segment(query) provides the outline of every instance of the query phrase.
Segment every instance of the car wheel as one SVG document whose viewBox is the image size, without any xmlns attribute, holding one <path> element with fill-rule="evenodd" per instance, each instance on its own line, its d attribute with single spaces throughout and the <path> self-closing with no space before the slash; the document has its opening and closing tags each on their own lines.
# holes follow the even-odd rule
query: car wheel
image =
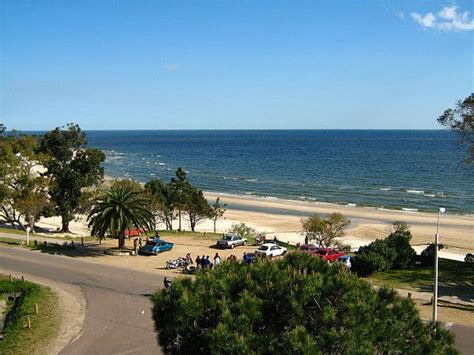
<svg viewBox="0 0 474 355">
<path fill-rule="evenodd" d="M 244 241 L 243 244 L 244 246 L 247 245 L 247 241 Z"/>
<path fill-rule="evenodd" d="M 235 246 L 234 244 L 231 244 L 230 248 L 231 247 L 232 250 Z"/>
</svg>

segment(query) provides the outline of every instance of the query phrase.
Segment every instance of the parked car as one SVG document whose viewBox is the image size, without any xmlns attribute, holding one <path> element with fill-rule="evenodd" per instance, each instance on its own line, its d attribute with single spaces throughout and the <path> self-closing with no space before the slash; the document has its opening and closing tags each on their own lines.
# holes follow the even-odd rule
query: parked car
<svg viewBox="0 0 474 355">
<path fill-rule="evenodd" d="M 149 239 L 144 246 L 139 249 L 139 254 L 157 255 L 157 254 L 162 252 L 171 250 L 173 248 L 174 244 L 157 238 L 152 238 L 154 239 Z"/>
<path fill-rule="evenodd" d="M 287 248 L 283 247 L 280 246 L 273 243 L 266 243 L 262 245 L 256 250 L 256 256 L 273 257 L 283 255 L 287 252 Z"/>
<path fill-rule="evenodd" d="M 346 267 L 350 269 L 351 268 L 353 259 L 352 256 L 348 255 L 343 255 L 338 258 L 337 261 L 343 263 Z"/>
<path fill-rule="evenodd" d="M 319 248 L 313 253 L 311 254 L 317 256 L 327 261 L 328 262 L 332 262 L 336 261 L 340 257 L 344 256 L 345 254 L 332 248 Z"/>
<path fill-rule="evenodd" d="M 217 241 L 217 246 L 221 248 L 233 248 L 240 245 L 246 245 L 247 243 L 247 239 L 235 234 L 224 234 L 223 238 L 221 240 Z"/>
<path fill-rule="evenodd" d="M 304 244 L 299 246 L 298 250 L 304 253 L 310 254 L 312 255 L 316 253 L 319 248 L 316 246 L 312 244 Z"/>
</svg>

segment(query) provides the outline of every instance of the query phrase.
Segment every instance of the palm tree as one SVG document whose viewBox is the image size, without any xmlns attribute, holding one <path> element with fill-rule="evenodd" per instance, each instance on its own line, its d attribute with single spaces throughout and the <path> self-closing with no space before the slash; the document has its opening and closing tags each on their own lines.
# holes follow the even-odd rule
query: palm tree
<svg viewBox="0 0 474 355">
<path fill-rule="evenodd" d="M 148 201 L 142 193 L 126 185 L 116 185 L 109 188 L 105 194 L 96 199 L 92 210 L 88 217 L 90 227 L 92 228 L 91 235 L 95 236 L 101 240 L 108 234 L 118 236 L 119 240 L 118 245 L 120 249 L 124 248 L 125 242 L 126 231 L 132 228 L 141 228 L 145 230 L 150 230 L 153 222 L 153 216 L 148 207 Z"/>
</svg>

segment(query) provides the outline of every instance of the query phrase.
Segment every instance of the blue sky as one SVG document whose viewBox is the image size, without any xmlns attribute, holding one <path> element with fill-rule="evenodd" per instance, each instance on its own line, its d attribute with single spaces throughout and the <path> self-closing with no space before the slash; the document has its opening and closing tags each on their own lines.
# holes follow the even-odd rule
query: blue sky
<svg viewBox="0 0 474 355">
<path fill-rule="evenodd" d="M 0 4 L 1 15 L 0 22 L 0 120 L 10 128 L 25 130 L 50 129 L 68 122 L 77 122 L 85 129 L 219 129 L 230 128 L 320 129 L 369 128 L 439 128 L 435 120 L 443 110 L 471 93 L 473 80 L 473 10 L 471 1 L 319 1 L 279 0 L 137 1 L 40 1 L 2 0 Z"/>
</svg>

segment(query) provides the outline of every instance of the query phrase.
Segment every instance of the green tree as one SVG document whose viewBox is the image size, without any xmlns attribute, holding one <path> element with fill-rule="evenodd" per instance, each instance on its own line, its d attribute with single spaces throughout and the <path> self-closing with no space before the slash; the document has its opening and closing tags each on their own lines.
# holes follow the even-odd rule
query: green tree
<svg viewBox="0 0 474 355">
<path fill-rule="evenodd" d="M 174 209 L 173 200 L 173 192 L 172 188 L 169 184 L 165 184 L 157 179 L 153 179 L 145 184 L 145 190 L 149 196 L 150 202 L 150 209 L 155 217 L 155 227 L 158 222 L 163 222 L 165 225 L 167 230 L 173 230 L 173 220 L 176 216 Z"/>
<path fill-rule="evenodd" d="M 472 163 L 474 160 L 474 93 L 471 93 L 471 95 L 464 99 L 458 101 L 454 109 L 448 109 L 438 118 L 438 122 L 444 126 L 450 129 L 458 135 L 460 144 L 465 145 L 468 151 L 468 156 L 465 161 L 467 163 Z"/>
<path fill-rule="evenodd" d="M 217 197 L 215 203 L 211 206 L 210 213 L 210 217 L 213 221 L 213 229 L 215 234 L 216 232 L 216 224 L 218 219 L 223 217 L 224 214 L 226 210 L 225 206 L 226 207 L 227 205 L 225 203 L 223 204 L 220 203 L 220 197 Z"/>
<path fill-rule="evenodd" d="M 0 217 L 14 227 L 18 226 L 25 229 L 24 223 L 29 224 L 34 231 L 36 221 L 46 213 L 49 202 L 47 191 L 49 179 L 40 173 L 42 161 L 46 158 L 43 154 L 38 153 L 38 141 L 36 137 L 25 135 L 14 135 L 0 138 L 0 159 L 2 163 L 0 167 L 0 200 L 1 206 Z"/>
<path fill-rule="evenodd" d="M 185 209 L 188 215 L 190 226 L 193 233 L 197 224 L 210 217 L 210 208 L 207 200 L 204 196 L 202 191 L 192 186 L 188 186 L 186 193 L 186 200 Z"/>
<path fill-rule="evenodd" d="M 321 247 L 330 247 L 338 243 L 336 241 L 345 235 L 345 230 L 350 223 L 350 221 L 346 217 L 339 213 L 333 213 L 324 219 L 316 215 L 308 217 L 302 220 L 303 229 L 309 240 L 313 240 L 316 241 L 317 245 Z"/>
<path fill-rule="evenodd" d="M 456 353 L 453 334 L 443 328 L 422 323 L 413 301 L 400 297 L 392 290 L 386 289 L 374 290 L 370 285 L 340 265 L 328 265 L 321 260 L 302 253 L 293 253 L 281 259 L 270 261 L 262 260 L 254 264 L 224 262 L 219 268 L 197 274 L 195 279 L 183 278 L 175 280 L 171 288 L 153 294 L 153 317 L 159 343 L 171 354 L 182 354 L 192 352 L 196 354 L 224 353 L 235 354 L 320 354 L 324 353 L 341 354 L 407 353 L 412 354 L 425 354 Z"/>
<path fill-rule="evenodd" d="M 40 141 L 40 150 L 51 157 L 43 163 L 47 170 L 45 175 L 51 177 L 51 183 L 49 187 L 49 194 L 51 199 L 54 204 L 55 214 L 61 216 L 62 222 L 61 232 L 70 232 L 69 227 L 69 222 L 73 219 L 75 214 L 81 211 L 81 198 L 84 188 L 90 187 L 98 183 L 103 178 L 103 169 L 100 164 L 105 160 L 105 156 L 103 152 L 97 149 L 88 148 L 85 134 L 78 125 L 73 124 L 69 124 L 65 127 L 59 127 L 47 133 Z"/>
<path fill-rule="evenodd" d="M 139 228 L 151 231 L 154 217 L 147 207 L 149 202 L 143 193 L 135 190 L 130 184 L 118 184 L 115 186 L 111 186 L 104 195 L 95 200 L 94 205 L 88 217 L 89 225 L 91 229 L 91 235 L 95 236 L 100 240 L 104 238 L 108 235 L 118 237 L 118 248 L 123 249 L 125 245 L 126 231 L 135 228 Z"/>
<path fill-rule="evenodd" d="M 375 241 L 366 246 L 361 246 L 354 260 L 353 270 L 362 276 L 365 276 L 375 272 L 384 271 L 392 269 L 408 269 L 414 265 L 416 258 L 416 251 L 411 247 L 410 243 L 412 236 L 408 225 L 404 224 L 394 224 L 395 231 L 388 236 L 387 238 Z"/>
<path fill-rule="evenodd" d="M 188 198 L 187 194 L 190 189 L 190 185 L 186 178 L 186 173 L 180 166 L 175 173 L 176 177 L 172 177 L 170 185 L 172 187 L 173 195 L 173 204 L 174 208 L 178 210 L 178 230 L 181 231 L 182 227 L 182 213 L 186 208 Z"/>
</svg>

